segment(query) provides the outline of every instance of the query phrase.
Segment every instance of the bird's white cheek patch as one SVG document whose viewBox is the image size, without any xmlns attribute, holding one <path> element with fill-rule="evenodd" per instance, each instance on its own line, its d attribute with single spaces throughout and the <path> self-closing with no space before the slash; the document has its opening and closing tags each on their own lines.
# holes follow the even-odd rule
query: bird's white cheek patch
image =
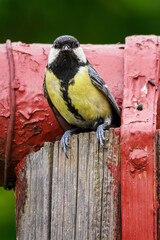
<svg viewBox="0 0 160 240">
<path fill-rule="evenodd" d="M 73 50 L 75 54 L 78 58 L 80 61 L 81 62 L 87 63 L 86 62 L 86 58 L 84 53 L 81 47 L 80 47 L 73 49 Z"/>
<path fill-rule="evenodd" d="M 48 64 L 50 64 L 58 57 L 60 50 L 59 49 L 51 48 L 48 58 Z"/>
</svg>

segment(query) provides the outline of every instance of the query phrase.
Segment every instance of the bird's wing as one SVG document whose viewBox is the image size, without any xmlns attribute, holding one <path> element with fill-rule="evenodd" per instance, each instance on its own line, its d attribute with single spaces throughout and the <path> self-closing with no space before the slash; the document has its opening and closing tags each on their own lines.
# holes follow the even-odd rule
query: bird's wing
<svg viewBox="0 0 160 240">
<path fill-rule="evenodd" d="M 46 75 L 44 76 L 43 89 L 44 96 L 47 100 L 49 105 L 53 112 L 56 119 L 60 126 L 63 130 L 64 131 L 66 131 L 72 128 L 73 128 L 61 115 L 55 107 L 52 102 L 49 96 L 46 86 Z"/>
<path fill-rule="evenodd" d="M 119 126 L 120 124 L 121 113 L 120 109 L 117 104 L 114 98 L 106 84 L 96 71 L 90 63 L 89 62 L 87 63 L 88 67 L 88 72 L 93 84 L 101 91 L 110 103 L 114 112 L 115 123 L 116 122 L 117 122 Z"/>
</svg>

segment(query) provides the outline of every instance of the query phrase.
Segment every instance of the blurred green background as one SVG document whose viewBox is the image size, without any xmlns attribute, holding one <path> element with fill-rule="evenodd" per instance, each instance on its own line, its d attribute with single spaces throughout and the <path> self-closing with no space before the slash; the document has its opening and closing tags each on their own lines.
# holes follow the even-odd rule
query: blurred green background
<svg viewBox="0 0 160 240">
<path fill-rule="evenodd" d="M 4 190 L 1 186 L 0 191 L 0 239 L 3 240 L 14 240 L 16 239 L 15 226 L 15 208 L 14 197 L 14 193 L 12 189 L 12 191 L 8 191 Z"/>
<path fill-rule="evenodd" d="M 24 1 L 20 0 L 0 0 L 0 21 L 1 25 L 0 30 L 0 40 L 3 44 L 9 37 L 13 41 L 21 41 L 29 43 L 35 42 L 44 43 L 52 43 L 57 36 L 64 34 L 71 34 L 78 38 L 81 43 L 114 43 L 121 42 L 123 43 L 126 36 L 134 34 L 149 34 L 153 33 L 158 35 L 160 31 L 159 25 L 160 1 L 158 0 L 113 0 L 115 1 L 107 0 L 39 0 L 28 0 Z"/>
<path fill-rule="evenodd" d="M 153 34 L 160 35 L 160 0 L 109 0 L 44 0 L 28 0 L 24 1 L 20 0 L 0 0 L 0 42 L 3 43 L 8 39 L 15 41 L 20 41 L 28 43 L 38 42 L 39 43 L 52 43 L 55 38 L 64 34 L 69 34 L 77 37 L 80 43 L 105 43 L 109 44 L 118 42 L 125 43 L 125 36 L 136 34 Z M 0 188 L 0 239 L 7 240 L 16 239 L 15 234 L 15 229 L 14 198 L 13 191 L 8 192 Z"/>
</svg>

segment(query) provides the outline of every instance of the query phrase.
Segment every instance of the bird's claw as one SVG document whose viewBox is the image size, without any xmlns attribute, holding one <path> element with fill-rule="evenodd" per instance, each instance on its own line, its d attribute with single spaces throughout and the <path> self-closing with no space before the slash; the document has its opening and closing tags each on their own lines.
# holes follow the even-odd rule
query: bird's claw
<svg viewBox="0 0 160 240">
<path fill-rule="evenodd" d="M 99 125 L 96 132 L 97 138 L 99 140 L 101 147 L 105 148 L 104 147 L 104 143 L 102 142 L 105 142 L 107 140 L 104 135 L 103 125 Z"/>
<path fill-rule="evenodd" d="M 69 129 L 68 131 L 66 131 L 63 135 L 61 139 L 61 143 L 62 149 L 66 156 L 67 156 L 67 148 L 70 148 L 68 141 L 72 134 L 71 133 Z"/>
</svg>

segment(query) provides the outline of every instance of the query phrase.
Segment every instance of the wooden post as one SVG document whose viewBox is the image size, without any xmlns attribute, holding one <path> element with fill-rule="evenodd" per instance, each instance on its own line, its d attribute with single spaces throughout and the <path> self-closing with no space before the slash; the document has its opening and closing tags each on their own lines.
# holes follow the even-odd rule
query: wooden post
<svg viewBox="0 0 160 240">
<path fill-rule="evenodd" d="M 30 239 L 39 240 L 59 240 L 63 239 L 68 240 L 99 240 L 103 239 L 107 240 L 116 240 L 121 238 L 120 223 L 120 158 L 119 129 L 111 129 L 105 133 L 109 141 L 106 143 L 107 149 L 100 148 L 96 138 L 95 132 L 87 133 L 83 133 L 73 136 L 70 141 L 71 148 L 68 151 L 68 160 L 62 151 L 59 140 L 54 143 L 46 143 L 44 147 L 39 151 L 30 155 L 26 160 L 21 161 L 17 167 L 17 180 L 15 189 L 16 207 L 16 216 L 17 240 L 26 240 Z"/>
</svg>

